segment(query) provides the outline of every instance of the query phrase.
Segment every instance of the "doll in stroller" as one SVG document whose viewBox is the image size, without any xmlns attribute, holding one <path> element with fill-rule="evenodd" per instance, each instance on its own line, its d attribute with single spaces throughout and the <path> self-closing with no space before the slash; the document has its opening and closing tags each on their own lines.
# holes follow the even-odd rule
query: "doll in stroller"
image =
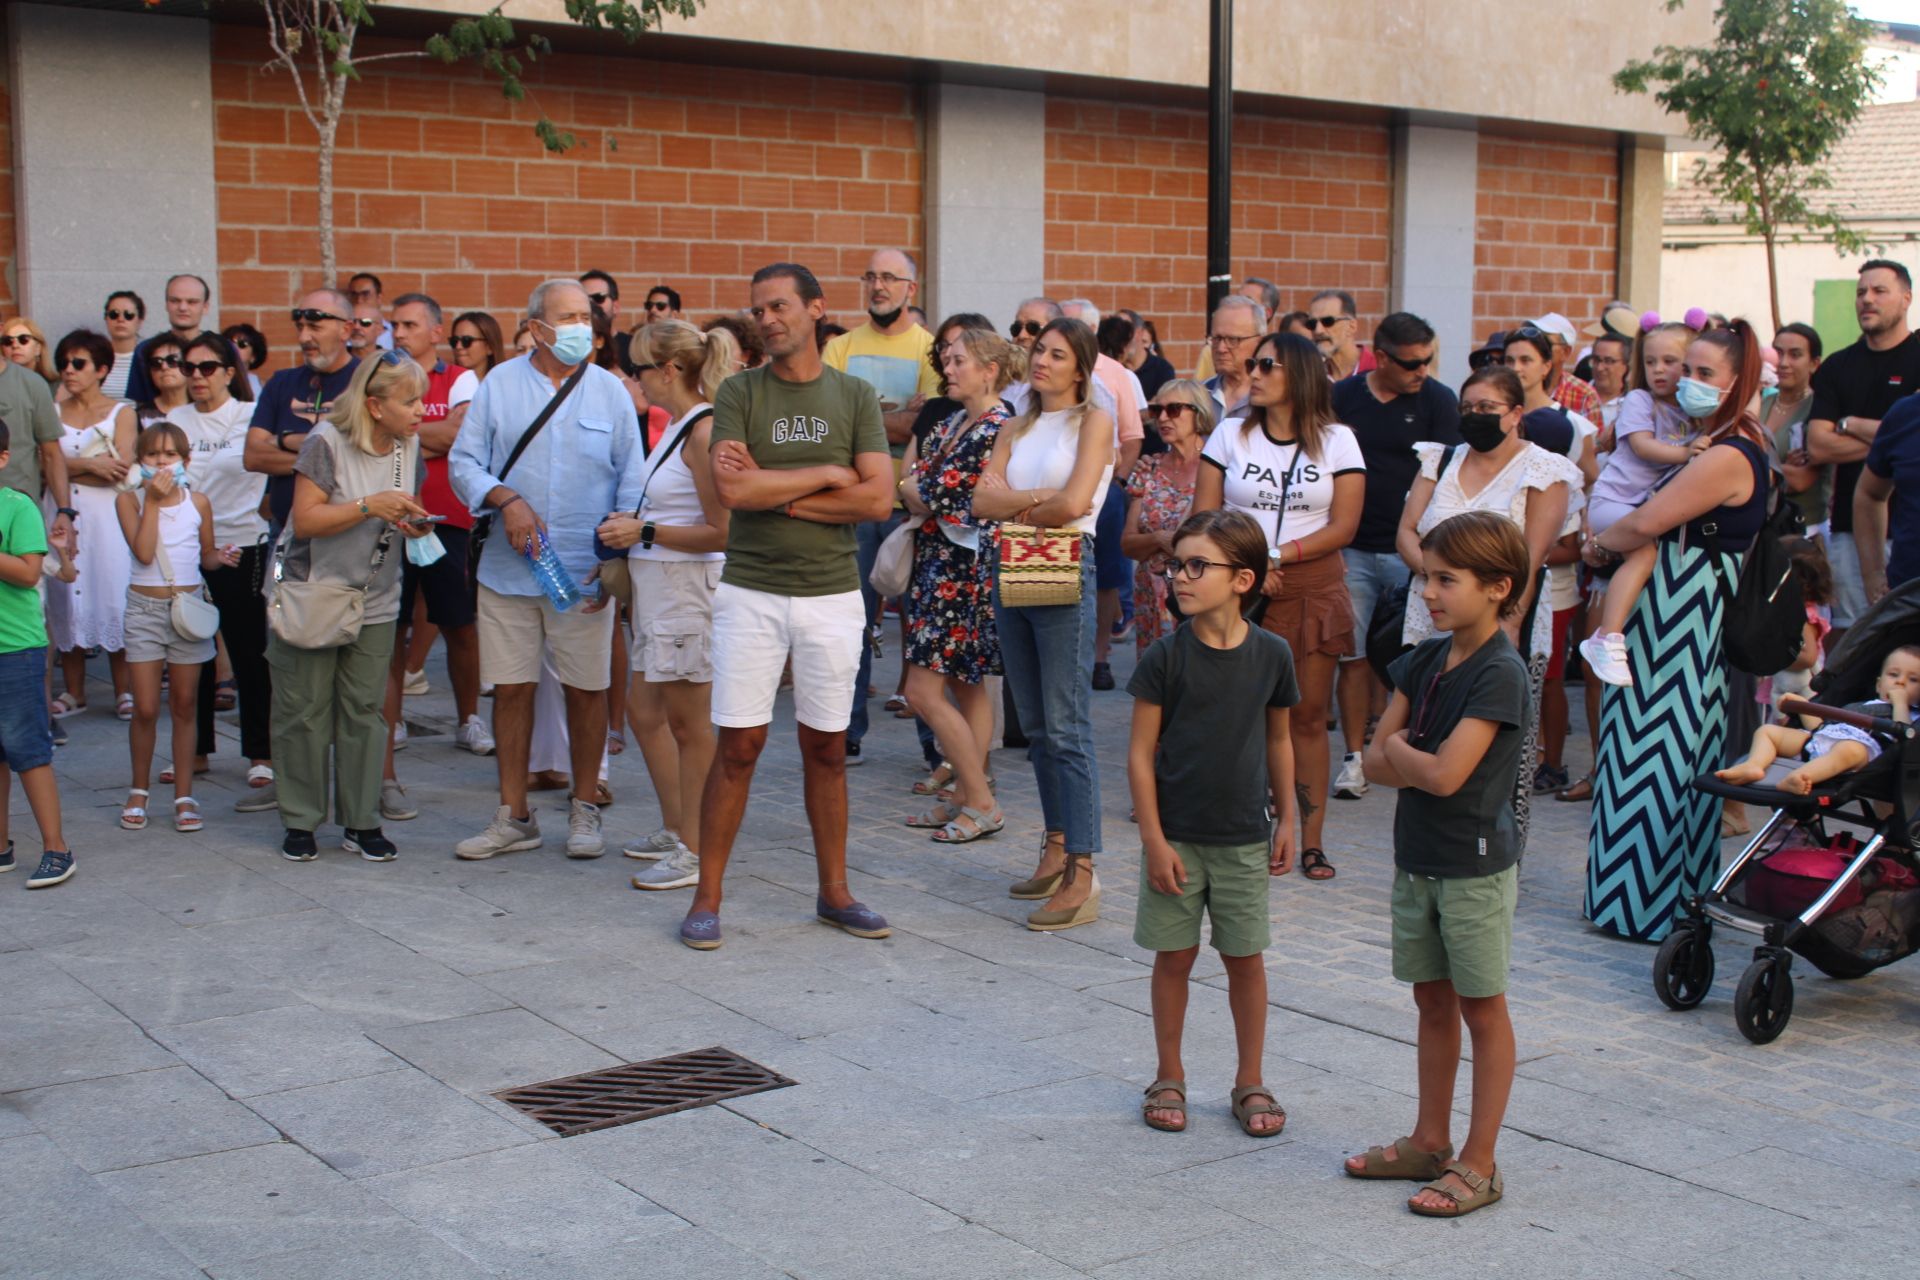
<svg viewBox="0 0 1920 1280">
<path fill-rule="evenodd" d="M 1722 926 L 1760 939 L 1733 1001 L 1737 1027 L 1753 1043 L 1768 1043 L 1784 1031 L 1793 1010 L 1792 956 L 1798 954 L 1831 978 L 1855 979 L 1920 949 L 1920 875 L 1916 875 L 1913 823 L 1920 815 L 1920 743 L 1906 711 L 1920 702 L 1920 688 L 1906 689 L 1908 674 L 1920 675 L 1920 647 L 1910 656 L 1895 651 L 1920 644 L 1920 580 L 1886 595 L 1851 628 L 1813 684 L 1816 703 L 1787 698 L 1780 710 L 1818 729 L 1763 728 L 1748 762 L 1694 780 L 1700 791 L 1774 811 L 1705 893 L 1689 897 L 1654 960 L 1654 990 L 1670 1009 L 1690 1009 L 1705 1001 L 1713 982 L 1712 932 Z M 1889 668 L 1902 696 L 1890 699 Z M 1809 747 L 1810 761 L 1793 758 Z"/>
</svg>

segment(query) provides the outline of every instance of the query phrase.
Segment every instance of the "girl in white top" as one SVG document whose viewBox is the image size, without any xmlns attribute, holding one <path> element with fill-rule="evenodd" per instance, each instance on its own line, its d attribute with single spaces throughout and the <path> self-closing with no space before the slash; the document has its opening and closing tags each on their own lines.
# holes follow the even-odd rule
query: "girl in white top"
<svg viewBox="0 0 1920 1280">
<path fill-rule="evenodd" d="M 135 443 L 142 485 L 116 499 L 117 516 L 134 563 L 127 595 L 127 657 L 134 701 L 130 735 L 132 782 L 120 826 L 133 831 L 148 825 L 145 808 L 159 712 L 163 663 L 168 669 L 177 831 L 198 831 L 203 824 L 192 790 L 197 727 L 196 706 L 202 664 L 213 658 L 213 640 L 196 641 L 180 633 L 171 621 L 170 604 L 176 594 L 202 594 L 201 570 L 231 563 L 213 544 L 214 517 L 208 498 L 187 488 L 189 444 L 180 427 L 164 422 L 142 430 Z"/>
<path fill-rule="evenodd" d="M 1047 832 L 1035 877 L 1012 886 L 1012 897 L 1048 900 L 1028 917 L 1028 928 L 1050 932 L 1090 922 L 1098 917 L 1099 889 L 1091 864 L 1100 847 L 1100 804 L 1090 707 L 1096 596 L 1092 538 L 1100 501 L 1107 492 L 1115 457 L 1115 420 L 1091 401 L 1098 351 L 1093 331 L 1080 321 L 1062 318 L 1050 322 L 1034 340 L 1028 373 L 1035 396 L 1027 411 L 1001 429 L 973 494 L 975 518 L 1079 531 L 1083 585 L 1078 603 L 1012 608 L 995 599 L 1003 666 L 1022 727 L 1033 745 L 1031 752 Z"/>
<path fill-rule="evenodd" d="M 1359 649 L 1364 620 L 1355 620 L 1341 553 L 1356 534 L 1365 496 L 1365 461 L 1352 430 L 1335 420 L 1325 360 L 1314 343 L 1294 333 L 1263 336 L 1248 359 L 1249 399 L 1245 416 L 1226 420 L 1209 435 L 1196 481 L 1193 512 L 1230 507 L 1252 516 L 1268 537 L 1270 566 L 1256 620 L 1289 643 L 1302 696 L 1290 718 L 1300 824 L 1300 865 L 1303 876 L 1318 882 L 1337 873 L 1321 847 L 1331 766 L 1327 710 L 1340 658 Z"/>
<path fill-rule="evenodd" d="M 648 457 L 642 496 L 636 513 L 613 513 L 598 529 L 607 546 L 628 548 L 632 601 L 631 678 L 627 685 L 627 719 L 644 757 L 660 805 L 663 829 L 626 847 L 627 856 L 659 863 L 633 877 L 635 888 L 673 889 L 697 882 L 700 799 L 715 750 L 710 714 L 712 602 L 720 577 L 729 522 L 714 485 L 710 460 L 712 416 L 710 400 L 733 369 L 738 344 L 724 327 L 705 333 L 685 321 L 666 320 L 642 326 L 629 337 L 628 358 L 650 403 L 673 419 Z"/>
<path fill-rule="evenodd" d="M 49 582 L 45 606 L 53 647 L 60 655 L 65 691 L 53 700 L 52 713 L 57 719 L 85 708 L 86 650 L 97 646 L 107 653 L 117 703 L 123 717 L 133 713 L 125 656 L 124 622 L 130 565 L 123 540 L 116 536 L 115 485 L 125 481 L 133 462 L 137 429 L 133 410 L 106 394 L 101 374 L 114 349 L 102 334 L 78 330 L 62 339 L 55 354 L 65 398 L 58 405 L 73 504 L 78 513 L 74 580 Z"/>
</svg>

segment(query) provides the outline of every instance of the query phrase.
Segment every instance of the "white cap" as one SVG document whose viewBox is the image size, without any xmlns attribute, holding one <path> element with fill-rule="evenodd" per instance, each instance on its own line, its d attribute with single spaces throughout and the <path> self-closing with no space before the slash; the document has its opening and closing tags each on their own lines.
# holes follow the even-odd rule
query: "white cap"
<svg viewBox="0 0 1920 1280">
<path fill-rule="evenodd" d="M 1575 327 L 1569 319 L 1557 312 L 1551 312 L 1530 322 L 1536 327 L 1548 332 L 1559 338 L 1570 348 L 1577 343 L 1578 337 Z"/>
</svg>

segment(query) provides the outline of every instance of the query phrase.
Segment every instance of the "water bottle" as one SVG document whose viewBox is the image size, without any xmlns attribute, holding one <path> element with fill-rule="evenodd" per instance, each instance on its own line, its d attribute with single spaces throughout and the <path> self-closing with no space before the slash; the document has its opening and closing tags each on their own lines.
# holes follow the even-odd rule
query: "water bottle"
<svg viewBox="0 0 1920 1280">
<path fill-rule="evenodd" d="M 528 541 L 525 553 L 534 578 L 556 610 L 566 612 L 582 600 L 582 593 L 550 544 L 544 530 Z"/>
</svg>

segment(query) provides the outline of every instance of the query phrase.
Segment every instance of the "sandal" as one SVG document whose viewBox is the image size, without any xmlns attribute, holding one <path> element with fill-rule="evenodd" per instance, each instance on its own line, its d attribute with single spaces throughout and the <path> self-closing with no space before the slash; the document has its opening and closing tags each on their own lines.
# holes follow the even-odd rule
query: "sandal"
<svg viewBox="0 0 1920 1280">
<path fill-rule="evenodd" d="M 145 806 L 129 804 L 123 808 L 120 818 L 120 827 L 129 830 L 142 830 L 149 824 Z M 146 798 L 150 796 L 150 790 L 143 788 L 129 788 L 129 798 L 135 797 Z"/>
<path fill-rule="evenodd" d="M 912 795 L 932 796 L 950 787 L 955 775 L 951 764 L 943 761 L 931 772 L 927 778 L 915 783 L 912 788 Z"/>
<path fill-rule="evenodd" d="M 897 693 L 887 698 L 884 704 L 884 709 L 892 714 L 897 718 L 911 718 L 913 714 L 904 695 Z"/>
<path fill-rule="evenodd" d="M 1441 1176 L 1455 1153 L 1451 1144 L 1438 1151 L 1424 1152 L 1415 1149 L 1411 1137 L 1402 1137 L 1391 1143 L 1396 1155 L 1388 1160 L 1383 1146 L 1372 1146 L 1362 1155 L 1363 1169 L 1357 1172 L 1344 1161 L 1342 1167 L 1348 1176 L 1361 1179 L 1397 1179 L 1430 1180 Z"/>
<path fill-rule="evenodd" d="M 1005 824 L 1003 815 L 997 810 L 989 813 L 962 805 L 957 816 L 947 822 L 932 834 L 931 839 L 936 843 L 955 844 L 966 843 L 985 838 L 1001 831 Z M 961 825 L 963 821 L 971 824 L 971 830 Z"/>
<path fill-rule="evenodd" d="M 250 767 L 246 776 L 249 787 L 257 789 L 272 785 L 275 780 L 275 773 L 271 765 L 256 764 Z"/>
<path fill-rule="evenodd" d="M 237 704 L 237 684 L 235 680 L 230 679 L 216 682 L 214 696 L 214 710 L 219 711 L 233 710 Z"/>
<path fill-rule="evenodd" d="M 1142 1106 L 1143 1118 L 1148 1127 L 1165 1132 L 1181 1133 L 1187 1128 L 1185 1103 L 1187 1098 L 1186 1085 L 1183 1080 L 1165 1079 L 1156 1081 L 1145 1090 Z M 1151 1111 L 1179 1110 L 1182 1119 L 1176 1124 L 1153 1119 Z M 1156 1095 L 1167 1092 L 1177 1093 L 1181 1102 L 1179 1106 L 1155 1101 Z"/>
<path fill-rule="evenodd" d="M 1409 1208 L 1417 1215 L 1447 1219 L 1462 1216 L 1497 1202 L 1503 1197 L 1503 1183 L 1497 1167 L 1487 1176 L 1478 1175 L 1457 1160 L 1445 1165 L 1441 1176 L 1427 1183 L 1421 1191 L 1434 1191 L 1454 1202 L 1451 1209 L 1435 1209 L 1419 1205 L 1414 1198 L 1409 1198 Z M 1447 1175 L 1453 1175 L 1469 1189 L 1470 1194 L 1464 1195 L 1444 1182 Z"/>
<path fill-rule="evenodd" d="M 1300 865 L 1302 874 L 1307 880 L 1322 881 L 1330 880 L 1336 876 L 1337 872 L 1321 849 L 1310 848 L 1300 851 Z"/>
<path fill-rule="evenodd" d="M 177 798 L 173 803 L 175 810 L 174 825 L 176 830 L 182 832 L 196 832 L 203 829 L 204 822 L 200 812 L 198 799 L 191 796 Z"/>
<path fill-rule="evenodd" d="M 961 808 L 944 799 L 937 802 L 927 813 L 905 819 L 905 826 L 917 829 L 938 829 L 943 828 L 956 819 L 961 812 Z"/>
<path fill-rule="evenodd" d="M 612 806 L 614 802 L 614 797 L 605 782 L 599 782 L 597 786 L 593 803 L 600 808 L 606 808 Z"/>
<path fill-rule="evenodd" d="M 159 778 L 162 783 L 170 785 L 176 781 L 175 769 L 170 766 L 162 771 Z M 194 768 L 193 775 L 197 777 L 210 773 L 210 764 Z"/>
<path fill-rule="evenodd" d="M 957 797 L 958 791 L 957 785 L 950 784 L 941 788 L 937 794 L 937 798 L 943 802 L 951 802 Z M 995 776 L 988 774 L 986 780 L 990 793 L 997 794 L 997 781 Z"/>
<path fill-rule="evenodd" d="M 607 736 L 606 752 L 610 756 L 617 756 L 623 753 L 626 747 L 626 742 L 622 733 L 615 731 L 610 731 Z"/>
<path fill-rule="evenodd" d="M 123 722 L 130 722 L 133 717 L 135 704 L 133 697 L 129 692 L 118 695 L 116 702 L 116 717 Z"/>
<path fill-rule="evenodd" d="M 1579 802 L 1591 800 L 1593 793 L 1593 784 L 1590 774 L 1556 793 L 1556 800 L 1564 802 Z"/>
<path fill-rule="evenodd" d="M 1284 1130 L 1287 1114 L 1268 1086 L 1258 1084 L 1233 1088 L 1231 1094 L 1232 1114 L 1244 1132 L 1250 1137 L 1267 1138 L 1276 1136 Z M 1253 1117 L 1266 1114 L 1277 1115 L 1281 1124 L 1269 1130 L 1256 1129 L 1252 1125 Z M 1265 1098 L 1266 1102 L 1247 1102 L 1251 1098 Z"/>
<path fill-rule="evenodd" d="M 52 699 L 49 710 L 52 719 L 59 720 L 85 710 L 86 704 L 76 699 L 72 693 L 63 692 Z"/>
</svg>

